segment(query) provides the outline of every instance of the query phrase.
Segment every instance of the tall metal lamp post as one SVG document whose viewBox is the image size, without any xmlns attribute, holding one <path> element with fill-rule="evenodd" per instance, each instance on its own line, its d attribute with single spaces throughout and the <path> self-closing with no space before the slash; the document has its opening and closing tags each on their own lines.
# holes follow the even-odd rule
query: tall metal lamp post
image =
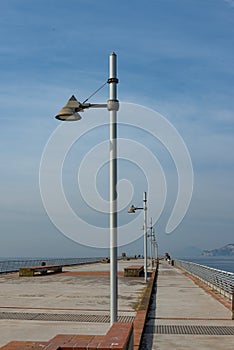
<svg viewBox="0 0 234 350">
<path fill-rule="evenodd" d="M 136 210 L 144 210 L 144 277 L 146 282 L 147 280 L 147 273 L 148 275 L 147 268 L 147 194 L 148 193 L 144 192 L 143 197 L 143 208 L 137 207 L 136 208 L 133 204 L 128 211 L 128 213 L 135 213 Z"/>
<path fill-rule="evenodd" d="M 116 190 L 117 182 L 117 112 L 119 108 L 119 102 L 117 99 L 117 86 L 118 82 L 117 75 L 117 56 L 113 51 L 110 55 L 109 64 L 109 78 L 107 82 L 109 85 L 109 99 L 106 104 L 94 104 L 86 103 L 86 99 L 82 104 L 76 99 L 74 95 L 71 97 L 67 103 L 56 116 L 57 119 L 63 121 L 76 121 L 82 119 L 78 112 L 82 112 L 86 109 L 93 108 L 107 108 L 110 113 L 110 325 L 117 321 L 117 308 L 118 296 L 117 273 L 117 194 Z"/>
</svg>

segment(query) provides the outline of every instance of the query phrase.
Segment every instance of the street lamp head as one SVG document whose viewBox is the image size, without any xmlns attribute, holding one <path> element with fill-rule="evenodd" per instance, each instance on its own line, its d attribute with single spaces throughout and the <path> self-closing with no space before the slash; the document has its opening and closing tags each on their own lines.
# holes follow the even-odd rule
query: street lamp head
<svg viewBox="0 0 234 350">
<path fill-rule="evenodd" d="M 73 96 L 69 99 L 67 103 L 60 111 L 55 117 L 57 119 L 63 121 L 76 121 L 81 119 L 81 115 L 77 112 L 82 112 L 86 109 L 93 108 L 108 108 L 109 111 L 118 111 L 119 105 L 119 104 L 118 100 L 108 100 L 108 103 L 102 104 L 96 104 L 84 103 L 86 102 L 81 103 L 76 99 L 74 95 L 71 95 Z"/>
<path fill-rule="evenodd" d="M 128 211 L 128 213 L 135 213 L 136 209 L 136 208 L 133 204 Z"/>
<path fill-rule="evenodd" d="M 83 111 L 82 104 L 79 102 L 77 100 L 74 95 L 68 100 L 67 104 L 66 104 L 60 111 L 55 117 L 57 119 L 63 121 L 76 121 L 81 119 L 81 117 L 79 113 L 77 112 Z"/>
</svg>

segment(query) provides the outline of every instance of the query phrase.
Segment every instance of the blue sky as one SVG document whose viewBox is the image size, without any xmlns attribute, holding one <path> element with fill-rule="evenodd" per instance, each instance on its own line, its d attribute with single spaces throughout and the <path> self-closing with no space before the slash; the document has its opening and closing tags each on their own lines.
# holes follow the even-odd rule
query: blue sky
<svg viewBox="0 0 234 350">
<path fill-rule="evenodd" d="M 187 145 L 194 169 L 194 188 L 191 203 L 187 213 L 179 226 L 169 235 L 165 233 L 166 224 L 176 198 L 177 182 L 175 167 L 164 147 L 142 130 L 132 127 L 119 126 L 119 135 L 141 143 L 156 156 L 165 172 L 167 183 L 167 195 L 165 207 L 155 225 L 161 253 L 168 251 L 177 256 L 188 247 L 193 246 L 203 249 L 211 249 L 233 242 L 234 216 L 234 190 L 233 186 L 234 168 L 234 101 L 233 97 L 234 89 L 234 0 L 178 0 L 136 1 L 42 0 L 38 1 L 24 0 L 1 0 L 0 5 L 0 125 L 1 135 L 0 142 L 1 180 L 0 215 L 1 221 L 0 244 L 0 256 L 69 256 L 99 254 L 100 250 L 81 247 L 59 232 L 49 219 L 41 200 L 39 182 L 39 167 L 44 148 L 51 135 L 60 124 L 53 117 L 73 93 L 82 101 L 108 79 L 108 55 L 114 50 L 118 56 L 118 97 L 120 102 L 138 104 L 159 112 L 175 127 Z M 97 226 L 105 227 L 109 224 L 107 215 L 98 213 L 83 202 L 77 187 L 77 169 L 90 148 L 108 139 L 108 125 L 104 125 L 75 144 L 65 162 L 64 179 L 64 189 L 71 206 L 85 220 Z M 119 177 L 132 180 L 133 194 L 126 206 L 133 201 L 137 206 L 142 206 L 142 194 L 147 185 L 147 178 L 138 165 L 122 159 L 119 163 Z M 103 197 L 108 199 L 108 167 L 106 163 L 97 175 L 97 187 Z M 157 208 L 153 209 L 158 200 L 157 193 L 151 193 L 149 203 L 149 216 L 158 217 Z M 105 102 L 108 97 L 108 87 L 104 87 L 90 102 Z M 140 241 L 123 248 L 131 253 L 141 253 L 142 245 Z M 130 235 L 130 230 L 140 233 L 138 222 L 133 221 L 125 233 Z M 119 220 L 121 224 L 133 220 L 122 210 Z M 100 116 L 90 111 L 79 123 L 92 124 L 88 115 Z M 143 220 L 143 213 L 139 213 L 139 220 Z M 155 171 L 155 183 L 159 179 Z M 152 129 L 157 129 L 157 125 L 152 125 Z M 101 251 L 105 256 L 108 251 Z"/>
</svg>

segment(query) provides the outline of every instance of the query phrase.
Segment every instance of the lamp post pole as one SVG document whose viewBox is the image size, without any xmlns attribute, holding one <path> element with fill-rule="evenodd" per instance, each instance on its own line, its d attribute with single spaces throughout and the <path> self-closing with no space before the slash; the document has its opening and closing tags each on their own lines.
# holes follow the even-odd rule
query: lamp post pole
<svg viewBox="0 0 234 350">
<path fill-rule="evenodd" d="M 144 219 L 144 271 L 145 281 L 147 281 L 147 196 L 146 192 L 144 192 L 143 197 L 143 201 Z"/>
<path fill-rule="evenodd" d="M 116 76 L 117 70 L 117 58 L 115 53 L 111 53 L 110 57 L 109 74 L 109 78 L 108 80 L 110 91 L 109 99 L 108 104 L 108 108 L 110 112 L 110 321 L 111 325 L 115 322 L 117 322 L 117 304 L 118 296 L 117 273 L 117 194 L 116 190 L 117 182 L 117 109 L 111 107 L 116 105 L 117 99 L 117 88 L 118 80 Z"/>
</svg>

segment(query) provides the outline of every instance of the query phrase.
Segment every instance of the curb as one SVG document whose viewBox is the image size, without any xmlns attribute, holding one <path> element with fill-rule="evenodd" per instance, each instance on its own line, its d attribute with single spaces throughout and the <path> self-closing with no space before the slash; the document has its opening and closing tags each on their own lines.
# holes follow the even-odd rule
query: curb
<svg viewBox="0 0 234 350">
<path fill-rule="evenodd" d="M 153 271 L 149 281 L 147 283 L 144 293 L 137 311 L 133 325 L 134 331 L 134 350 L 138 350 L 139 349 L 141 345 L 142 337 L 146 321 L 148 311 L 151 298 L 154 284 L 156 280 L 158 273 L 158 265 L 157 263 L 156 270 Z"/>
</svg>

